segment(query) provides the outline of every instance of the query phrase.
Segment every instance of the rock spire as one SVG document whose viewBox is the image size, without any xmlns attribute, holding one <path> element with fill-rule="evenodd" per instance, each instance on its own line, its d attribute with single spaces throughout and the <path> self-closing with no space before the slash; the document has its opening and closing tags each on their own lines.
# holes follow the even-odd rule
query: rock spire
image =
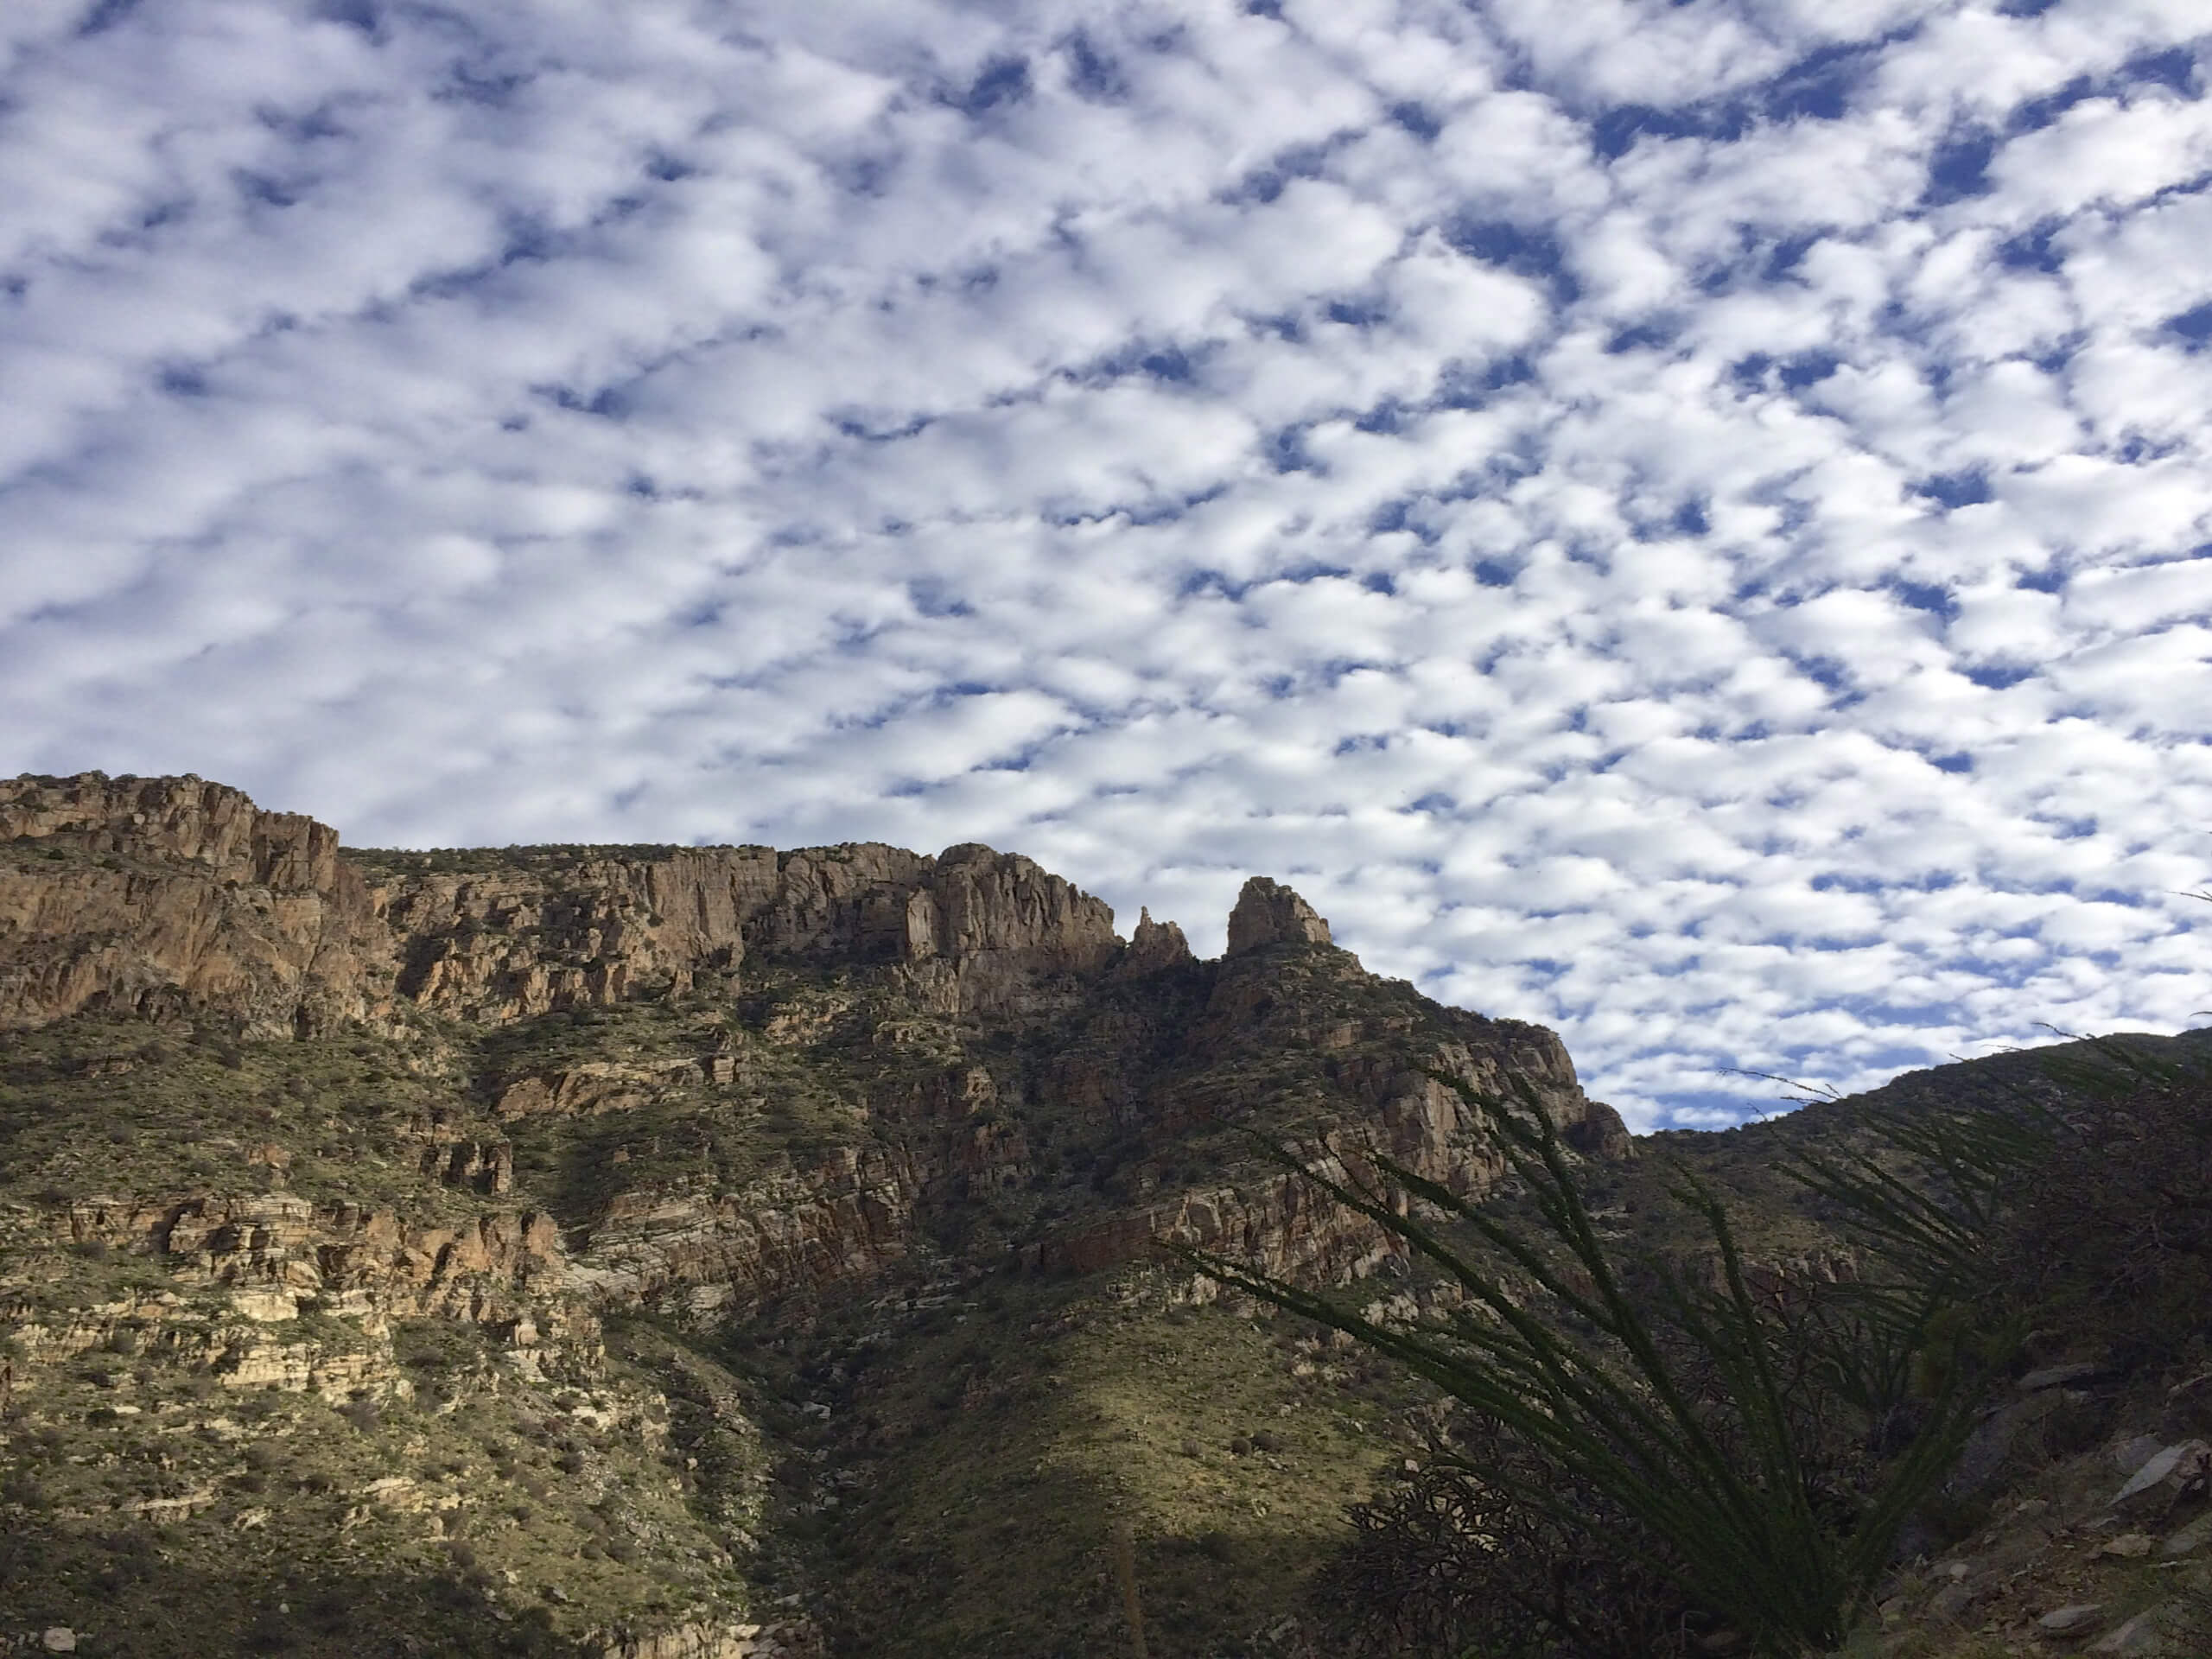
<svg viewBox="0 0 2212 1659">
<path fill-rule="evenodd" d="M 1332 943 L 1329 925 L 1297 893 L 1269 878 L 1255 876 L 1247 880 L 1229 919 L 1227 954 L 1230 957 L 1285 941 L 1327 944 Z"/>
</svg>

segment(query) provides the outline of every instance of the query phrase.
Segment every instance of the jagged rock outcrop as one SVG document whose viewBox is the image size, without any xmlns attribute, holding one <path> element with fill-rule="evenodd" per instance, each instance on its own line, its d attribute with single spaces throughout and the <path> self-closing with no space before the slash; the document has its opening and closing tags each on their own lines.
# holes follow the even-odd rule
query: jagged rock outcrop
<svg viewBox="0 0 2212 1659">
<path fill-rule="evenodd" d="M 753 1623 L 707 1624 L 695 1621 L 643 1633 L 597 1635 L 594 1640 L 601 1648 L 601 1659 L 798 1659 L 820 1652 L 817 1638 L 804 1626 L 783 1625 L 766 1626 Z"/>
<path fill-rule="evenodd" d="M 402 1001 L 480 1024 L 688 991 L 702 974 L 736 975 L 748 955 L 846 960 L 901 971 L 924 1001 L 947 1013 L 1009 1010 L 1052 998 L 1052 982 L 1098 973 L 1122 949 L 1107 906 L 1022 857 L 965 843 L 933 858 L 872 843 L 781 854 L 757 847 L 656 849 L 650 857 L 576 857 L 466 874 L 380 861 L 367 878 L 340 854 L 337 832 L 303 816 L 261 811 L 240 791 L 193 778 L 145 779 L 92 773 L 70 779 L 18 778 L 0 788 L 0 1027 L 38 1025 L 87 1009 L 158 1016 L 196 1009 L 231 1019 L 251 1036 L 327 1030 L 350 1021 L 389 1025 Z"/>
<path fill-rule="evenodd" d="M 646 1065 L 591 1062 L 525 1074 L 504 1082 L 497 1093 L 495 1111 L 502 1120 L 548 1114 L 565 1116 L 594 1116 L 634 1109 L 652 1100 L 659 1092 L 702 1080 L 708 1074 L 707 1064 L 682 1060 Z"/>
<path fill-rule="evenodd" d="M 300 815 L 261 812 L 241 792 L 196 779 L 109 779 L 96 773 L 72 779 L 20 778 L 0 784 L 0 1028 L 39 1024 L 86 1010 L 157 1016 L 200 1008 L 227 1017 L 257 1035 L 331 1028 L 369 1015 L 376 1000 L 370 969 L 375 930 L 362 883 L 338 858 L 336 833 Z"/>
<path fill-rule="evenodd" d="M 321 1031 L 348 1020 L 391 1030 L 407 1003 L 480 1028 L 564 1008 L 666 997 L 784 964 L 827 964 L 862 975 L 920 1015 L 1000 1021 L 1008 1033 L 1076 1013 L 1082 1037 L 1059 1039 L 1026 1080 L 963 1059 L 854 1104 L 855 1118 L 895 1127 L 892 1141 L 837 1147 L 727 1190 L 640 1178 L 568 1223 L 583 1243 L 571 1254 L 543 1215 L 448 1236 L 369 1210 L 327 1213 L 283 1195 L 121 1205 L 98 1236 L 142 1230 L 145 1245 L 280 1319 L 298 1299 L 372 1292 L 395 1312 L 518 1320 L 531 1294 L 569 1289 L 606 1306 L 732 1310 L 868 1276 L 908 1251 L 928 1205 L 1039 1178 L 1027 1114 L 1040 1109 L 1089 1135 L 1137 1135 L 1155 1146 L 1266 1106 L 1268 1056 L 1331 1055 L 1319 1098 L 1335 1099 L 1346 1135 L 1316 1155 L 1353 1156 L 1363 1139 L 1460 1192 L 1496 1179 L 1496 1155 L 1427 1066 L 1492 1091 L 1518 1075 L 1586 1153 L 1618 1156 L 1627 1141 L 1618 1116 L 1585 1097 L 1554 1033 L 1445 1009 L 1366 974 L 1294 890 L 1262 876 L 1243 885 L 1221 963 L 1198 963 L 1179 927 L 1143 914 L 1125 946 L 1104 904 L 1022 857 L 965 843 L 932 857 L 870 842 L 786 853 L 756 847 L 373 855 L 357 871 L 328 828 L 200 780 L 85 778 L 0 784 L 0 1019 L 32 1025 L 87 1008 L 156 1014 L 209 1009 L 263 1035 Z M 1279 1270 L 1338 1277 L 1371 1267 L 1380 1235 L 1317 1208 L 1294 1182 L 1155 1193 L 1149 1176 L 1114 1211 L 1065 1223 L 1027 1248 L 1038 1262 L 1089 1269 L 1138 1256 L 1156 1236 L 1238 1245 Z M 658 1109 L 734 1084 L 739 1057 L 703 1052 L 690 1058 L 574 1059 L 483 1080 L 498 1130 L 428 1135 L 406 1154 L 434 1182 L 498 1199 L 516 1190 L 516 1137 L 543 1123 Z M 855 991 L 826 987 L 766 1015 L 757 1040 L 803 1052 L 858 1015 Z M 281 1182 L 289 1154 L 263 1160 Z"/>
<path fill-rule="evenodd" d="M 1001 855 L 978 844 L 948 849 L 906 902 L 905 959 L 917 990 L 946 1013 L 1022 1011 L 1053 1001 L 1045 985 L 1053 979 L 1095 977 L 1122 949 L 1109 907 L 1019 855 Z"/>
<path fill-rule="evenodd" d="M 682 995 L 704 973 L 737 974 L 747 957 L 839 960 L 903 970 L 930 1002 L 954 1014 L 1014 1007 L 1052 976 L 1094 973 L 1119 947 L 1109 908 L 1021 857 L 963 844 L 933 858 L 871 843 L 780 854 L 760 848 L 669 849 L 649 859 L 593 859 L 548 872 L 388 876 L 372 893 L 404 961 L 397 988 L 404 997 L 457 1018 L 499 1022 L 576 1006 L 600 1006 L 642 995 Z"/>
<path fill-rule="evenodd" d="M 1176 1192 L 1150 1205 L 1050 1236 L 1027 1251 L 1031 1264 L 1050 1269 L 1090 1272 L 1149 1256 L 1160 1241 L 1233 1255 L 1276 1275 L 1306 1281 L 1338 1281 L 1363 1275 L 1400 1249 L 1394 1239 L 1376 1225 L 1340 1207 L 1319 1189 L 1285 1173 L 1262 1180 Z M 1380 1185 L 1380 1179 L 1365 1155 L 1378 1152 L 1462 1195 L 1480 1196 L 1504 1175 L 1504 1160 L 1465 1122 L 1455 1095 L 1432 1078 L 1404 1079 L 1404 1088 L 1372 1120 L 1300 1148 L 1308 1168 L 1335 1179 Z"/>
<path fill-rule="evenodd" d="M 1479 1197 L 1503 1177 L 1506 1164 L 1485 1131 L 1467 1113 L 1455 1091 L 1427 1069 L 1460 1079 L 1478 1092 L 1497 1092 L 1510 1072 L 1529 1079 L 1547 1111 L 1571 1134 L 1580 1134 L 1591 1109 L 1609 1117 L 1611 1109 L 1586 1100 L 1556 1036 L 1541 1027 L 1468 1017 L 1479 1028 L 1476 1042 L 1442 1041 L 1422 1057 L 1426 1070 L 1408 1066 L 1402 1058 L 1350 1058 L 1338 1066 L 1338 1079 L 1349 1097 L 1340 1127 L 1317 1140 L 1297 1144 L 1309 1167 L 1338 1179 L 1376 1180 L 1365 1155 L 1378 1153 L 1462 1196 Z M 1259 1181 L 1163 1194 L 1154 1201 L 1056 1232 L 1027 1249 L 1025 1258 L 1039 1267 L 1089 1272 L 1147 1257 L 1160 1241 L 1230 1253 L 1293 1279 L 1338 1281 L 1364 1275 L 1399 1248 L 1386 1232 L 1294 1178 L 1271 1175 Z"/>
<path fill-rule="evenodd" d="M 1580 1122 L 1569 1124 L 1565 1132 L 1567 1141 L 1580 1151 L 1598 1158 L 1614 1160 L 1631 1158 L 1636 1154 L 1632 1136 L 1618 1111 L 1605 1102 L 1587 1101 Z"/>
<path fill-rule="evenodd" d="M 855 1515 L 872 1474 L 823 1464 L 824 1435 L 880 1455 L 1069 1382 L 1027 1362 L 992 1370 L 991 1323 L 1004 1306 L 1064 1310 L 1030 1326 L 1040 1360 L 1058 1320 L 1138 1286 L 1195 1300 L 1187 1278 L 1063 1282 L 1187 1242 L 1310 1282 L 1373 1272 L 1394 1254 L 1389 1236 L 1254 1154 L 1242 1129 L 1274 1135 L 1320 1170 L 1366 1182 L 1380 1154 L 1471 1196 L 1503 1173 L 1487 1131 L 1436 1073 L 1491 1090 L 1520 1076 L 1586 1154 L 1618 1151 L 1619 1120 L 1585 1096 L 1554 1033 L 1446 1007 L 1364 970 L 1296 893 L 1263 877 L 1245 884 L 1222 960 L 1198 961 L 1179 927 L 1143 912 L 1125 945 L 1105 905 L 1024 858 L 966 843 L 931 856 L 879 845 L 345 853 L 333 830 L 200 780 L 86 778 L 0 784 L 0 1023 L 15 1028 L 0 1112 L 26 1154 L 0 1179 L 0 1402 L 111 1454 L 162 1434 L 159 1467 L 41 1455 L 75 1525 L 194 1524 L 225 1580 L 251 1554 L 265 1585 L 292 1581 L 304 1559 L 451 1560 L 484 1620 L 544 1615 L 568 1642 L 621 1659 L 810 1653 L 804 1622 L 759 1630 L 745 1562 L 778 1512 Z M 750 1384 L 717 1356 L 763 1356 L 762 1378 L 819 1332 L 828 1348 L 775 1387 L 802 1419 L 788 1481 L 768 1471 L 788 1424 L 751 1421 Z M 874 1408 L 909 1363 L 941 1369 L 920 1412 Z M 34 1484 L 0 1481 L 0 1519 L 19 1523 Z M 176 1021 L 157 1033 L 77 1013 Z"/>
<path fill-rule="evenodd" d="M 592 1224 L 587 1243 L 569 1266 L 566 1281 L 601 1306 L 659 1307 L 677 1314 L 747 1310 L 772 1298 L 865 1279 L 907 1252 L 912 1242 L 916 1205 L 927 1178 L 909 1154 L 873 1147 L 843 1148 L 810 1166 L 721 1195 L 678 1190 L 647 1190 L 617 1197 Z"/>
<path fill-rule="evenodd" d="M 490 1196 L 503 1196 L 512 1190 L 513 1177 L 513 1150 L 511 1141 L 437 1141 L 423 1149 L 419 1164 L 423 1172 L 449 1185 L 465 1186 Z"/>
<path fill-rule="evenodd" d="M 61 1235 L 73 1249 L 135 1255 L 161 1264 L 175 1289 L 138 1294 L 59 1319 L 0 1299 L 0 1324 L 29 1365 L 20 1380 L 28 1388 L 60 1363 L 128 1338 L 127 1347 L 203 1373 L 227 1390 L 272 1388 L 343 1400 L 360 1393 L 405 1395 L 410 1386 L 392 1361 L 393 1320 L 456 1320 L 483 1328 L 535 1374 L 547 1351 L 597 1357 L 600 1323 L 569 1284 L 559 1230 L 543 1213 L 494 1211 L 454 1224 L 426 1224 L 395 1211 L 272 1194 L 160 1200 L 86 1198 L 43 1215 L 16 1211 L 0 1216 L 0 1245 L 19 1249 L 40 1229 Z M 308 1313 L 357 1321 L 350 1340 L 298 1329 Z"/>
<path fill-rule="evenodd" d="M 1173 922 L 1157 923 L 1152 919 L 1148 908 L 1141 909 L 1140 918 L 1128 948 L 1113 969 L 1116 977 L 1132 979 L 1195 964 L 1197 960 L 1179 925 Z"/>
<path fill-rule="evenodd" d="M 1227 954 L 1233 957 L 1274 944 L 1285 943 L 1331 944 L 1328 924 L 1295 891 L 1268 878 L 1255 876 L 1246 881 L 1230 918 L 1228 926 Z"/>
<path fill-rule="evenodd" d="M 0 842 L 72 842 L 95 853 L 142 859 L 169 859 L 198 865 L 215 879 L 286 891 L 332 889 L 338 882 L 336 832 L 302 815 L 262 811 L 240 791 L 192 776 L 146 779 L 90 773 L 71 778 L 22 777 L 0 783 Z"/>
<path fill-rule="evenodd" d="M 556 870 L 516 870 L 471 875 L 383 874 L 370 891 L 376 913 L 387 930 L 401 997 L 452 1017 L 493 1024 L 568 1007 L 615 1003 L 644 993 L 682 994 L 704 972 L 735 973 L 746 956 L 745 923 L 771 905 L 778 893 L 777 856 L 770 849 L 673 849 L 653 859 L 587 858 Z"/>
<path fill-rule="evenodd" d="M 484 1324 L 514 1319 L 524 1298 L 562 1289 L 567 1281 L 558 1225 L 544 1212 L 495 1211 L 458 1223 L 426 1224 L 385 1208 L 314 1202 L 281 1192 L 258 1195 L 198 1196 L 179 1199 L 80 1198 L 50 1218 L 73 1245 L 97 1244 L 162 1259 L 178 1283 L 227 1289 L 249 1317 L 267 1320 L 292 1318 L 302 1304 L 368 1294 L 388 1315 L 460 1317 Z"/>
</svg>

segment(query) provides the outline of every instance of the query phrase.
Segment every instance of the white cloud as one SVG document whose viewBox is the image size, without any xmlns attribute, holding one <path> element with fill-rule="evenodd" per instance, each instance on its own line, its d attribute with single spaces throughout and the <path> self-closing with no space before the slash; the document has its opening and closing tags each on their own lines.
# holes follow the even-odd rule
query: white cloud
<svg viewBox="0 0 2212 1659">
<path fill-rule="evenodd" d="M 744 24 L 668 0 L 600 10 L 505 0 L 455 22 L 393 8 L 373 33 L 277 8 L 175 0 L 79 37 L 76 7 L 18 4 L 0 22 L 0 374 L 18 391 L 0 412 L 0 703 L 13 767 L 202 772 L 374 841 L 982 839 L 1032 853 L 1116 904 L 1174 916 L 1209 950 L 1244 874 L 1291 878 L 1373 966 L 1492 1012 L 1557 1023 L 1592 1086 L 1639 1121 L 1716 1121 L 1771 1092 L 1729 1066 L 1866 1086 L 1904 1067 L 2068 1026 L 2182 1024 L 2209 1001 L 2193 931 L 2212 791 L 2212 504 L 2204 48 L 2190 7 L 2070 0 L 2026 17 L 1972 3 L 1459 5 L 1422 0 L 1243 6 L 755 8 Z M 2200 54 L 2186 93 L 2139 70 L 2180 47 Z"/>
</svg>

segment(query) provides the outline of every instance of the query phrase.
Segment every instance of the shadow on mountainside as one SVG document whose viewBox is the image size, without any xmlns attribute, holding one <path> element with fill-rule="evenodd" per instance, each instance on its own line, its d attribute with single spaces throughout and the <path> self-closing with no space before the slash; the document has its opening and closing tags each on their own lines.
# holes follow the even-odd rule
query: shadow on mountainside
<svg viewBox="0 0 2212 1659">
<path fill-rule="evenodd" d="M 207 1655 L 281 1655 L 315 1659 L 573 1659 L 576 1646 L 556 1636 L 542 1608 L 494 1605 L 482 1577 L 365 1568 L 344 1572 L 265 1560 L 215 1569 L 173 1560 L 170 1535 L 161 1528 L 127 1525 L 90 1529 L 56 1526 L 0 1536 L 0 1636 L 40 1637 L 50 1628 L 70 1630 L 79 1654 L 146 1659 L 207 1659 Z"/>
</svg>

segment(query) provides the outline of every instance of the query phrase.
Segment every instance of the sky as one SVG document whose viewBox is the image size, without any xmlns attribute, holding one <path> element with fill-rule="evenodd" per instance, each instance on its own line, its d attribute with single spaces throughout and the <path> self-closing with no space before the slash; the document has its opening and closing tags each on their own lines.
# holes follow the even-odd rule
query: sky
<svg viewBox="0 0 2212 1659">
<path fill-rule="evenodd" d="M 1211 955 L 1248 874 L 1294 884 L 1368 964 L 1453 1003 L 1558 1028 L 1590 1089 L 1638 1127 L 1722 1125 L 1779 1104 L 1769 1073 L 1840 1089 L 2069 1031 L 2177 1030 L 2212 1018 L 2212 48 L 2203 0 L 7 0 L 0 32 L 0 772 L 200 773 L 378 846 L 578 842 L 984 843 L 1027 854 L 1112 903 L 1125 934 L 1143 904 Z"/>
</svg>

